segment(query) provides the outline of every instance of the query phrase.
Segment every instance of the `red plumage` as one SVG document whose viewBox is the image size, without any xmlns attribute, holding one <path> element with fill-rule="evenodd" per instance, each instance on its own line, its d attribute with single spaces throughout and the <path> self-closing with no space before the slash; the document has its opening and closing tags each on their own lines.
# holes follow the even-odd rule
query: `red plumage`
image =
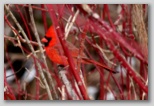
<svg viewBox="0 0 154 106">
<path fill-rule="evenodd" d="M 62 65 L 67 66 L 65 65 L 69 65 L 68 62 L 67 58 L 64 54 L 64 52 L 61 45 L 59 40 L 57 36 L 56 30 L 55 30 L 54 26 L 51 26 L 48 30 L 45 36 L 41 41 L 45 44 L 45 50 L 47 55 L 50 59 L 52 62 Z M 82 53 L 80 57 L 81 57 L 81 62 L 85 64 L 95 64 L 108 70 L 109 71 L 114 72 L 112 73 L 116 73 L 116 71 L 114 71 L 110 68 L 109 68 L 106 66 L 93 60 L 88 59 L 84 53 Z M 67 46 L 71 55 L 73 58 L 75 63 L 78 62 L 76 61 L 79 53 L 79 49 L 74 46 L 74 45 L 69 42 L 67 42 Z"/>
</svg>

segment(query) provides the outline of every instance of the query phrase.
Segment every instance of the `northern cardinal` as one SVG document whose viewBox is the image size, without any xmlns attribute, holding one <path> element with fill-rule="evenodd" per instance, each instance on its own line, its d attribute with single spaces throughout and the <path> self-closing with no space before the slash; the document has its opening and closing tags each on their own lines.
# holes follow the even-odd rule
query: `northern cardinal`
<svg viewBox="0 0 154 106">
<path fill-rule="evenodd" d="M 69 65 L 67 58 L 64 54 L 64 52 L 62 48 L 61 44 L 57 36 L 56 30 L 55 30 L 54 26 L 50 26 L 50 27 L 47 32 L 45 36 L 41 41 L 43 44 L 44 42 L 45 48 L 45 50 L 47 55 L 51 61 L 60 65 L 64 65 L 65 66 Z M 113 72 L 111 73 L 116 73 L 118 72 L 114 71 L 106 66 L 93 60 L 88 59 L 84 53 L 82 53 L 80 57 L 81 57 L 81 63 L 88 64 L 95 64 L 99 66 L 105 68 L 103 69 L 108 69 L 106 70 Z M 72 43 L 68 42 L 67 41 L 67 46 L 74 60 L 74 62 L 77 62 L 78 52 L 79 54 L 79 49 L 75 47 Z"/>
</svg>

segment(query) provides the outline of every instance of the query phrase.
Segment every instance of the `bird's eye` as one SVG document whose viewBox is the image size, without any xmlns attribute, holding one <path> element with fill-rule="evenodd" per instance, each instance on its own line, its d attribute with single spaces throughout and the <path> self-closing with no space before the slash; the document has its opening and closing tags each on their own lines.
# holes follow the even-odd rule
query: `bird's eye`
<svg viewBox="0 0 154 106">
<path fill-rule="evenodd" d="M 49 37 L 45 36 L 45 38 L 46 38 L 48 42 L 44 43 L 44 44 L 46 48 L 49 44 L 49 43 L 52 39 L 52 37 Z"/>
</svg>

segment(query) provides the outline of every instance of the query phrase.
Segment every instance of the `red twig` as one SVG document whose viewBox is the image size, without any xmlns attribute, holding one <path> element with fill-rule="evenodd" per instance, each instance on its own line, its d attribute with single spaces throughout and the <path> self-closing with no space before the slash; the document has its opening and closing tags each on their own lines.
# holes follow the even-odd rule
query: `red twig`
<svg viewBox="0 0 154 106">
<path fill-rule="evenodd" d="M 105 12 L 108 16 L 108 19 L 112 28 L 113 28 L 114 31 L 115 29 L 115 27 L 112 21 L 109 10 L 108 5 L 109 4 L 104 4 L 104 14 Z"/>
<path fill-rule="evenodd" d="M 25 19 L 25 18 L 21 12 L 17 4 L 15 5 L 18 12 L 26 28 L 26 30 L 28 34 L 29 39 L 32 40 L 32 39 L 29 28 Z"/>
<path fill-rule="evenodd" d="M 16 99 L 15 95 L 14 95 L 12 90 L 9 85 L 8 85 L 6 81 L 4 83 L 4 90 L 5 88 L 4 93 L 4 99 L 6 100 L 10 99 L 11 100 L 16 100 Z"/>
<path fill-rule="evenodd" d="M 45 34 L 48 28 L 46 18 L 46 11 L 42 11 L 42 18 L 44 26 L 45 32 Z M 45 5 L 43 4 L 41 4 L 41 8 L 45 8 Z"/>
<path fill-rule="evenodd" d="M 57 30 L 58 37 L 59 39 L 65 54 L 68 58 L 68 62 L 70 66 L 70 68 L 78 84 L 80 90 L 82 94 L 84 99 L 87 100 L 89 99 L 88 95 L 86 91 L 86 89 L 83 83 L 82 82 L 81 77 L 80 79 L 79 72 L 78 74 L 76 68 L 75 70 L 75 66 L 73 60 L 73 59 L 70 54 L 68 48 L 66 48 L 66 42 L 63 37 L 64 37 L 60 29 L 57 21 L 55 15 L 54 10 L 52 6 L 53 5 L 47 5 L 48 11 L 49 9 L 50 16 L 52 20 L 54 25 Z"/>
<path fill-rule="evenodd" d="M 40 92 L 39 93 L 40 88 L 39 81 L 40 80 L 36 79 L 36 95 L 35 99 L 38 100 L 39 100 L 39 96 Z M 39 75 L 40 77 L 39 72 L 38 68 L 36 64 L 36 60 L 33 56 L 34 65 L 36 70 L 36 77 L 39 78 L 40 78 Z"/>
<path fill-rule="evenodd" d="M 101 70 L 100 75 L 100 94 L 99 98 L 100 100 L 104 100 L 105 98 L 104 99 L 105 95 L 105 91 L 104 87 L 105 83 L 104 78 L 104 70 Z"/>
<path fill-rule="evenodd" d="M 43 11 L 47 11 L 45 12 L 49 11 L 43 8 L 38 7 L 33 5 L 32 8 L 38 10 Z M 20 6 L 29 8 L 28 7 L 30 6 L 27 4 L 18 4 Z"/>
</svg>

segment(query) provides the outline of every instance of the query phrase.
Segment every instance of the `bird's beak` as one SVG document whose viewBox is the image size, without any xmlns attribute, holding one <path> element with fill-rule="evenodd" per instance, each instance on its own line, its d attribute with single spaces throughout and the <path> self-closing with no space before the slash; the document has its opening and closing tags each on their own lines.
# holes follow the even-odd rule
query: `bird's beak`
<svg viewBox="0 0 154 106">
<path fill-rule="evenodd" d="M 41 42 L 43 43 L 47 43 L 49 41 L 45 38 L 42 38 Z"/>
</svg>

